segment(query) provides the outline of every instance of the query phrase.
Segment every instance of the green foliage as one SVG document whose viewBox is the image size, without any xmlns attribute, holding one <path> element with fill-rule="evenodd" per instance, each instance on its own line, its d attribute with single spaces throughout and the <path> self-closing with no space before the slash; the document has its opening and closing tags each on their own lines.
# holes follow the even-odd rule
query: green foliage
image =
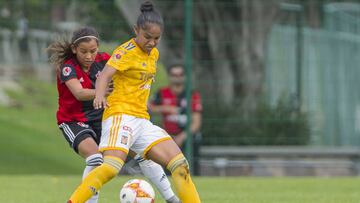
<svg viewBox="0 0 360 203">
<path fill-rule="evenodd" d="M 230 177 L 226 178 L 214 177 L 194 177 L 193 179 L 203 202 L 208 203 L 235 203 L 239 202 L 244 203 L 339 203 L 355 203 L 359 202 L 360 193 L 358 189 L 360 186 L 360 182 L 358 178 L 328 178 L 324 179 L 318 178 L 252 178 Z M 81 180 L 80 174 L 76 176 L 50 176 L 44 175 L 26 176 L 22 175 L 16 176 L 0 176 L 0 182 L 5 184 L 0 184 L 0 202 L 13 203 L 50 203 L 65 202 L 70 195 Z M 107 184 L 102 188 L 99 202 L 119 202 L 119 192 L 122 185 L 128 180 L 135 177 L 124 176 L 120 176 Z M 156 190 L 156 202 L 161 203 L 165 202 Z"/>
<path fill-rule="evenodd" d="M 81 173 L 83 166 L 83 160 L 73 152 L 66 142 L 57 126 L 55 116 L 57 106 L 56 85 L 22 78 L 20 84 L 21 90 L 13 90 L 8 92 L 12 99 L 11 106 L 0 106 L 0 124 L 1 140 L 0 145 L 1 151 L 7 153 L 0 153 L 0 159 L 5 164 L 0 164 L 0 174 L 76 174 Z"/>
<path fill-rule="evenodd" d="M 52 0 L 50 1 L 36 0 L 16 1 L 8 0 L 0 1 L 0 11 L 2 9 L 8 11 L 8 16 L 0 16 L 0 27 L 15 30 L 17 29 L 17 23 L 20 18 L 24 17 L 26 18 L 31 29 L 35 29 L 54 30 L 56 27 L 56 23 L 60 21 L 74 21 L 83 25 L 94 26 L 99 32 L 102 40 L 108 41 L 112 40 L 116 40 L 120 43 L 126 40 L 131 36 L 132 28 L 128 24 L 115 4 L 115 0 L 105 0 L 101 1 L 95 0 L 80 1 L 64 0 Z"/>
<path fill-rule="evenodd" d="M 94 26 L 99 32 L 102 40 L 115 40 L 120 44 L 128 40 L 131 36 L 132 31 L 132 27 L 128 25 L 123 15 L 115 4 L 115 0 L 97 1 L 99 0 L 90 0 L 85 4 L 80 2 L 80 8 L 88 18 L 86 24 Z M 79 15 L 79 19 L 82 17 Z"/>
<path fill-rule="evenodd" d="M 285 99 L 281 99 L 276 106 L 273 107 L 266 103 L 261 103 L 253 113 L 249 113 L 243 109 L 229 109 L 220 105 L 208 105 L 204 107 L 204 122 L 203 126 L 204 144 L 211 145 L 305 145 L 309 143 L 310 135 L 310 128 L 307 114 L 296 109 L 290 102 Z"/>
</svg>

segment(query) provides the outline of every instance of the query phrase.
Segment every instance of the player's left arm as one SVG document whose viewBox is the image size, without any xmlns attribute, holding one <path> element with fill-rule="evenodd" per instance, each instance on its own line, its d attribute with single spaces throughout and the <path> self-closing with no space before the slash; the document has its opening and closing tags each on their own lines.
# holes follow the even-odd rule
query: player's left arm
<svg viewBox="0 0 360 203">
<path fill-rule="evenodd" d="M 192 112 L 191 118 L 190 131 L 191 135 L 196 135 L 196 133 L 200 131 L 202 120 L 202 116 L 201 112 Z M 181 147 L 184 143 L 186 139 L 187 135 L 186 131 L 182 131 L 173 138 L 176 144 Z"/>
<path fill-rule="evenodd" d="M 79 80 L 75 78 L 73 78 L 65 82 L 66 85 L 77 100 L 82 101 L 86 101 L 91 100 L 94 98 L 95 94 L 95 90 L 91 89 L 83 88 Z"/>
<path fill-rule="evenodd" d="M 190 132 L 193 136 L 194 135 L 200 131 L 202 123 L 202 107 L 200 94 L 196 92 L 194 92 L 192 96 L 192 101 L 191 110 L 192 110 L 191 117 Z M 187 136 L 185 131 L 182 131 L 182 132 L 178 134 L 174 137 L 174 141 L 180 146 L 182 146 L 184 143 Z"/>
<path fill-rule="evenodd" d="M 193 112 L 192 115 L 190 129 L 191 133 L 194 134 L 200 131 L 202 120 L 202 116 L 201 112 Z"/>
</svg>

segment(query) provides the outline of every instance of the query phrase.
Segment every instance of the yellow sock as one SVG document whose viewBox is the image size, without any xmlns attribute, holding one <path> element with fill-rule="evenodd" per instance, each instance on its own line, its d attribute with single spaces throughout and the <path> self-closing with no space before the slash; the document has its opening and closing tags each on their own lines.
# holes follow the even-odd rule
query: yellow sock
<svg viewBox="0 0 360 203">
<path fill-rule="evenodd" d="M 199 203 L 201 202 L 197 191 L 195 185 L 194 185 L 190 176 L 188 163 L 183 155 L 184 154 L 179 154 L 171 160 L 167 166 L 167 168 L 172 174 L 173 182 L 174 186 L 178 193 L 178 195 L 182 203 Z"/>
<path fill-rule="evenodd" d="M 124 164 L 124 162 L 120 159 L 116 157 L 112 156 L 105 156 L 104 159 L 104 163 L 100 166 L 91 171 L 84 179 L 82 183 L 78 186 L 74 193 L 71 196 L 68 202 L 69 203 L 83 203 L 96 193 L 101 187 L 104 184 L 116 176 L 121 169 Z"/>
</svg>

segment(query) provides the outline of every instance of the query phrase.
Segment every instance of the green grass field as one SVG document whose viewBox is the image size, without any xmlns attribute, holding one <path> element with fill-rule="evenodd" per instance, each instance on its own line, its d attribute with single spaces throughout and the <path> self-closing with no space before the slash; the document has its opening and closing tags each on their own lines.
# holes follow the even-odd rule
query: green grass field
<svg viewBox="0 0 360 203">
<path fill-rule="evenodd" d="M 360 180 L 356 178 L 331 178 L 327 179 L 323 178 L 237 178 L 231 177 L 227 178 L 211 177 L 196 177 L 194 180 L 198 188 L 203 203 L 356 203 L 360 202 Z M 67 198 L 78 183 L 81 177 L 77 176 L 56 175 L 52 176 L 48 175 L 18 175 L 14 176 L 10 175 L 5 176 L 3 174 L 0 178 L 0 202 L 5 203 L 56 203 L 65 202 Z M 119 177 L 104 186 L 101 192 L 100 203 L 119 203 L 118 195 L 121 185 L 131 177 Z M 158 193 L 156 195 L 156 202 L 164 202 Z"/>
</svg>

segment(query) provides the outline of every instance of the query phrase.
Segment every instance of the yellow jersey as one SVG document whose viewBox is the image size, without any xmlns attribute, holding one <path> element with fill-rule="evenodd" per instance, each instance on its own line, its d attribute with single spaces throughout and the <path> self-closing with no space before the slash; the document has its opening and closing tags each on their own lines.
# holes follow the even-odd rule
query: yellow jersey
<svg viewBox="0 0 360 203">
<path fill-rule="evenodd" d="M 125 114 L 141 118 L 149 119 L 150 118 L 147 107 L 148 97 L 149 99 L 150 90 L 156 71 L 157 62 L 159 57 L 159 51 L 154 47 L 150 53 L 143 51 L 136 43 L 134 39 L 132 39 L 121 45 L 115 49 L 111 57 L 108 61 L 106 65 L 114 68 L 117 70 L 112 78 L 114 85 L 113 92 L 108 96 L 107 100 L 109 107 L 104 110 L 103 119 L 116 114 Z"/>
</svg>

